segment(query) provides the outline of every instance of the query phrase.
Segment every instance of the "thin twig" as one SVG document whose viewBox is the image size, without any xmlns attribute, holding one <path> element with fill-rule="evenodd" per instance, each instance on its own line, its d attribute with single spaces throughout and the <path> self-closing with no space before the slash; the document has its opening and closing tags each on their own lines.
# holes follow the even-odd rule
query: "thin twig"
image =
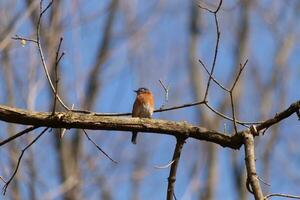
<svg viewBox="0 0 300 200">
<path fill-rule="evenodd" d="M 157 169 L 164 169 L 169 167 L 170 166 L 174 163 L 174 160 L 171 161 L 165 165 L 161 166 L 153 166 Z"/>
<path fill-rule="evenodd" d="M 258 176 L 257 175 L 258 180 L 259 180 L 264 184 L 268 186 L 270 186 L 272 185 L 268 183 Z"/>
<path fill-rule="evenodd" d="M 198 60 L 203 68 L 204 68 L 207 73 L 216 84 L 222 89 L 227 92 L 229 92 L 229 89 L 228 89 L 224 86 L 217 80 L 215 79 L 213 75 L 210 75 L 210 73 L 206 66 L 205 65 L 202 60 L 198 59 L 200 60 Z"/>
<path fill-rule="evenodd" d="M 32 126 L 28 128 L 27 128 L 24 130 L 4 140 L 0 142 L 0 146 L 1 146 L 21 136 L 27 133 L 36 129 L 37 128 L 39 127 L 37 126 Z"/>
<path fill-rule="evenodd" d="M 163 88 L 165 92 L 165 97 L 164 102 L 161 106 L 160 109 L 161 109 L 167 104 L 168 100 L 169 91 L 169 87 L 167 87 L 163 84 L 161 80 L 159 80 L 159 82 Z"/>
<path fill-rule="evenodd" d="M 53 0 L 52 0 L 43 11 L 42 6 L 42 1 L 40 1 L 40 13 L 37 24 L 36 33 L 36 38 L 38 49 L 39 54 L 41 59 L 43 68 L 46 75 L 46 77 L 53 93 L 55 95 L 57 99 L 65 109 L 69 111 L 70 109 L 68 108 L 57 94 L 57 93 L 53 84 L 49 73 L 47 67 L 44 56 L 43 51 L 41 45 L 40 34 L 40 30 L 41 20 L 44 13 L 50 8 L 53 3 Z"/>
<path fill-rule="evenodd" d="M 84 131 L 85 135 L 90 142 L 94 144 L 99 151 L 104 154 L 107 158 L 113 162 L 113 163 L 118 164 L 118 162 L 113 159 L 103 150 L 101 150 L 103 149 L 92 140 L 84 129 L 81 129 Z"/>
<path fill-rule="evenodd" d="M 90 111 L 86 110 L 82 110 L 72 109 L 71 111 L 76 113 L 89 114 L 97 116 L 129 116 L 133 113 L 130 112 L 124 113 L 97 113 Z M 155 112 L 163 112 L 173 110 L 189 107 L 195 106 L 198 105 L 204 104 L 207 102 L 203 101 L 199 101 L 197 102 L 185 104 L 179 106 L 175 106 L 163 109 L 157 109 L 153 111 Z"/>
<path fill-rule="evenodd" d="M 216 62 L 218 54 L 219 45 L 220 35 L 219 25 L 217 16 L 217 12 L 218 12 L 222 4 L 222 0 L 220 0 L 218 7 L 214 12 L 212 12 L 214 16 L 216 28 L 217 37 L 216 39 L 216 43 L 215 47 L 214 54 L 213 62 L 209 77 L 207 84 L 205 93 L 204 100 L 205 101 L 207 100 L 208 94 L 209 89 L 212 78 L 211 78 L 214 72 L 215 66 L 216 66 Z"/>
<path fill-rule="evenodd" d="M 175 147 L 172 160 L 174 161 L 171 166 L 171 167 L 168 179 L 167 197 L 167 200 L 172 200 L 174 195 L 174 187 L 176 179 L 177 169 L 179 161 L 183 146 L 185 142 L 185 138 L 177 138 L 177 142 Z"/>
<path fill-rule="evenodd" d="M 1 182 L 2 180 L 5 184 L 7 182 L 0 176 Z"/>
<path fill-rule="evenodd" d="M 230 121 L 234 121 L 233 120 L 231 117 L 227 116 L 216 110 L 206 102 L 205 105 L 213 112 L 223 118 Z M 249 128 L 248 124 L 249 125 L 258 124 L 264 123 L 262 121 L 254 122 L 247 122 L 236 120 L 236 124 L 237 123 L 245 127 Z"/>
<path fill-rule="evenodd" d="M 23 149 L 22 150 L 20 155 L 18 159 L 17 165 L 11 177 L 10 178 L 3 187 L 2 191 L 3 195 L 5 195 L 7 188 L 15 176 L 18 170 L 19 166 L 21 162 L 21 160 L 26 150 L 38 140 L 49 128 L 48 127 L 46 128 L 33 140 Z"/>
<path fill-rule="evenodd" d="M 53 115 L 55 114 L 57 98 L 58 94 L 58 84 L 59 80 L 58 75 L 58 65 L 61 59 L 64 55 L 64 52 L 59 56 L 61 46 L 63 39 L 61 36 L 59 43 L 56 53 L 55 62 L 54 71 L 55 71 L 54 75 L 55 73 L 55 91 L 53 107 L 52 113 Z"/>
<path fill-rule="evenodd" d="M 238 133 L 237 126 L 237 124 L 235 114 L 234 102 L 233 97 L 233 93 L 234 92 L 230 91 L 230 98 L 231 106 L 232 116 L 234 128 L 235 131 L 234 132 L 236 135 Z"/>
<path fill-rule="evenodd" d="M 11 39 L 16 40 L 24 40 L 28 42 L 38 43 L 37 42 L 37 41 L 33 39 L 29 39 L 24 37 L 21 37 L 17 35 L 14 35 L 16 36 L 11 38 Z"/>
<path fill-rule="evenodd" d="M 174 191 L 173 194 L 174 200 L 178 200 L 177 199 Z"/>
<path fill-rule="evenodd" d="M 190 107 L 198 105 L 204 104 L 207 102 L 203 101 L 199 101 L 194 103 L 184 104 L 179 106 L 169 107 L 171 108 L 159 109 L 158 109 L 153 112 L 163 112 L 173 110 L 179 109 L 183 108 Z"/>
<path fill-rule="evenodd" d="M 198 7 L 207 11 L 213 14 L 216 14 L 219 10 L 220 9 L 222 4 L 222 0 L 221 0 L 218 5 L 218 6 L 215 11 L 212 10 L 208 8 L 204 7 L 199 4 L 198 3 Z"/>
<path fill-rule="evenodd" d="M 236 84 L 238 81 L 242 72 L 246 66 L 248 62 L 248 58 L 242 66 L 240 63 L 240 69 L 238 73 L 232 86 L 230 90 L 231 91 L 233 91 L 236 85 Z"/>
<path fill-rule="evenodd" d="M 265 200 L 266 200 L 271 197 L 282 197 L 296 199 L 300 199 L 300 196 L 295 195 L 283 194 L 277 193 L 273 193 L 275 194 L 270 194 L 264 197 Z"/>
<path fill-rule="evenodd" d="M 236 134 L 238 133 L 237 128 L 237 124 L 235 114 L 234 101 L 233 96 L 233 92 L 242 72 L 246 65 L 248 61 L 247 59 L 246 61 L 242 66 L 240 63 L 240 69 L 237 76 L 236 77 L 234 82 L 229 92 L 231 105 L 232 116 L 233 122 L 235 133 Z"/>
</svg>

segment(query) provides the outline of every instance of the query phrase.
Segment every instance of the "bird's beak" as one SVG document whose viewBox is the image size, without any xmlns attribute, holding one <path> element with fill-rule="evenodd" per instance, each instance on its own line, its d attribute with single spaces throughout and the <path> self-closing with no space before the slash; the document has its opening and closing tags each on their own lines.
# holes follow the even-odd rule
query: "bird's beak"
<svg viewBox="0 0 300 200">
<path fill-rule="evenodd" d="M 139 91 L 137 90 L 132 90 L 136 93 Z"/>
</svg>

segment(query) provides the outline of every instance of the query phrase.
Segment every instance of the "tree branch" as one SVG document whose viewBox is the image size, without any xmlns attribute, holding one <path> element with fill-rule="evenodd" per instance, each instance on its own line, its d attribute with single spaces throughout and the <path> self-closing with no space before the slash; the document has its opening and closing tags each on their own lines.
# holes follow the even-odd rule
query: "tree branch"
<svg viewBox="0 0 300 200">
<path fill-rule="evenodd" d="M 0 146 L 1 146 L 11 141 L 12 141 L 17 138 L 27 133 L 36 129 L 37 128 L 39 127 L 36 126 L 32 126 L 28 128 L 8 138 L 0 142 Z"/>
<path fill-rule="evenodd" d="M 22 150 L 20 155 L 18 159 L 17 165 L 11 177 L 10 178 L 5 184 L 2 191 L 3 195 L 5 195 L 7 188 L 9 185 L 11 181 L 12 181 L 16 174 L 20 165 L 22 158 L 26 150 L 32 146 L 49 128 L 47 127 L 33 140 Z"/>
<path fill-rule="evenodd" d="M 249 187 L 247 187 L 249 191 L 249 192 L 253 193 L 254 196 L 256 200 L 263 200 L 264 198 L 256 172 L 255 157 L 254 142 L 254 138 L 253 134 L 248 131 L 245 131 L 243 135 L 244 137 L 245 160 L 245 161 L 247 172 L 247 184 L 249 181 L 249 183 L 251 187 L 251 192 Z"/>
<path fill-rule="evenodd" d="M 172 160 L 174 161 L 171 166 L 171 167 L 168 179 L 167 199 L 167 200 L 171 200 L 173 199 L 174 191 L 174 187 L 176 179 L 177 169 L 179 161 L 183 146 L 185 142 L 185 139 L 183 138 L 177 138 L 177 142 L 175 147 L 173 156 Z"/>
<path fill-rule="evenodd" d="M 224 147 L 229 147 L 235 149 L 239 149 L 243 143 L 242 142 L 242 138 L 240 134 L 236 134 L 236 136 L 229 136 L 217 131 L 209 130 L 200 126 L 194 126 L 186 122 L 178 122 L 155 119 L 123 117 L 96 116 L 87 114 L 82 114 L 70 112 L 55 112 L 54 116 L 51 112 L 31 112 L 26 110 L 13 108 L 6 106 L 0 105 L 0 120 L 12 123 L 16 123 L 26 125 L 30 125 L 42 127 L 57 128 L 65 128 L 70 129 L 72 128 L 98 130 L 107 130 L 128 131 L 132 131 L 134 130 L 138 132 L 148 132 L 171 135 L 178 137 L 186 137 L 187 133 L 193 139 L 209 141 L 220 145 Z"/>
<path fill-rule="evenodd" d="M 53 114 L 48 112 L 33 112 L 21 109 L 14 108 L 2 105 L 0 105 L 0 120 L 5 122 L 42 127 L 42 126 L 52 128 L 77 128 L 81 129 L 104 130 L 130 131 L 134 130 L 138 132 L 148 132 L 172 135 L 178 137 L 184 137 L 188 133 L 190 138 L 212 142 L 220 145 L 224 147 L 228 147 L 234 149 L 239 149 L 243 144 L 243 138 L 241 132 L 232 136 L 226 135 L 218 131 L 210 130 L 200 126 L 194 126 L 185 122 L 178 122 L 155 119 L 146 119 L 122 117 L 104 116 L 99 116 L 91 114 L 83 114 L 71 112 L 56 112 L 54 116 Z M 298 112 L 300 108 L 300 100 L 290 105 L 290 107 L 283 111 L 275 115 L 275 117 L 264 121 L 258 125 L 256 127 L 257 132 L 267 128 L 287 118 L 293 114 Z M 12 139 L 18 138 L 16 136 Z"/>
</svg>

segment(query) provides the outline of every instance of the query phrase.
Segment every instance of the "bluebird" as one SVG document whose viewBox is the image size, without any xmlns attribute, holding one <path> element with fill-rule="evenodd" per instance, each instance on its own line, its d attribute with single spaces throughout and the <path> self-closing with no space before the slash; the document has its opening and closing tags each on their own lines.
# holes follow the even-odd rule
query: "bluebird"
<svg viewBox="0 0 300 200">
<path fill-rule="evenodd" d="M 139 88 L 139 89 L 134 91 L 137 95 L 135 101 L 133 105 L 132 113 L 132 117 L 147 118 L 151 118 L 154 108 L 154 98 L 150 90 L 146 88 Z M 136 144 L 137 132 L 135 131 L 132 132 L 132 137 L 131 142 L 134 144 Z"/>
</svg>

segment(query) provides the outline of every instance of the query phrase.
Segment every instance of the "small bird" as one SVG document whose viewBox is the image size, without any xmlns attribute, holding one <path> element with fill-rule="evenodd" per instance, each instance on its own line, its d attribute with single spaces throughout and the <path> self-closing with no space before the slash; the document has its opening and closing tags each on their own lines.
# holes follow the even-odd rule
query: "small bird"
<svg viewBox="0 0 300 200">
<path fill-rule="evenodd" d="M 146 88 L 139 88 L 138 90 L 134 90 L 137 94 L 135 101 L 133 105 L 132 113 L 132 117 L 147 118 L 151 118 L 154 108 L 154 98 L 150 90 Z M 132 133 L 132 137 L 131 142 L 134 144 L 136 144 L 137 132 L 133 131 Z"/>
</svg>

